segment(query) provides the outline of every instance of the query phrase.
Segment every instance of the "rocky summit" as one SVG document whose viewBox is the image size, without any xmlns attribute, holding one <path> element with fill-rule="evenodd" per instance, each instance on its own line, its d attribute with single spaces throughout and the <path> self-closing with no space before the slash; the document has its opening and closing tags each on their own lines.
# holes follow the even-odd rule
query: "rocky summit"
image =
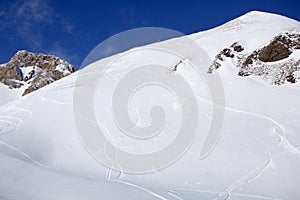
<svg viewBox="0 0 300 200">
<path fill-rule="evenodd" d="M 216 69 L 220 68 L 226 61 L 233 62 L 237 68 L 239 76 L 247 76 L 254 75 L 262 77 L 266 80 L 272 84 L 279 85 L 283 84 L 286 82 L 295 83 L 300 81 L 299 72 L 300 74 L 300 61 L 297 52 L 300 48 L 300 34 L 292 32 L 285 32 L 276 36 L 267 44 L 263 47 L 249 53 L 244 53 L 244 47 L 238 42 L 233 43 L 230 47 L 225 48 L 216 55 L 214 60 L 207 73 L 212 73 Z"/>
<path fill-rule="evenodd" d="M 17 52 L 11 59 L 9 62 L 0 65 L 0 83 L 7 85 L 11 89 L 23 89 L 23 96 L 28 94 L 41 88 L 49 84 L 73 73 L 74 69 L 73 65 L 59 58 L 52 55 L 47 55 L 40 53 L 36 54 L 23 50 Z"/>
</svg>

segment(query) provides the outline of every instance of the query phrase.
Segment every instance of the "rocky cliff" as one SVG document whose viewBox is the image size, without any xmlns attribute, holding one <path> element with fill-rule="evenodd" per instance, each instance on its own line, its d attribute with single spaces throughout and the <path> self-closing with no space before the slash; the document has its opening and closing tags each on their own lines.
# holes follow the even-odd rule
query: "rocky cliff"
<svg viewBox="0 0 300 200">
<path fill-rule="evenodd" d="M 52 55 L 45 55 L 40 53 L 36 54 L 23 50 L 17 52 L 11 59 L 9 62 L 0 65 L 0 82 L 6 85 L 12 89 L 23 89 L 23 96 L 41 88 L 74 72 L 74 66 L 59 58 Z"/>
</svg>

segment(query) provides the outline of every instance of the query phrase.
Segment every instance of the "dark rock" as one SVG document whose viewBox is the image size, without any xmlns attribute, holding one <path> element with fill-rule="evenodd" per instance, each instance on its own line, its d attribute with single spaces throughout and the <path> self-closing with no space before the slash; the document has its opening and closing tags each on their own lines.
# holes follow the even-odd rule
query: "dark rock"
<svg viewBox="0 0 300 200">
<path fill-rule="evenodd" d="M 246 58 L 242 65 L 245 66 L 253 64 L 256 59 L 257 61 L 257 59 L 259 52 L 260 51 L 255 51 L 247 57 Z"/>
<path fill-rule="evenodd" d="M 289 57 L 289 56 L 293 51 L 293 49 L 300 49 L 300 34 L 290 33 L 287 33 L 276 36 L 271 42 L 271 43 L 266 46 L 262 48 L 259 54 L 259 60 L 260 60 L 264 62 L 272 62 L 284 59 Z"/>
<path fill-rule="evenodd" d="M 291 40 L 285 36 L 280 35 L 280 36 L 275 37 L 273 41 L 268 45 L 262 48 L 260 52 L 259 53 L 259 60 L 263 61 L 264 62 L 272 62 L 284 59 L 289 57 L 288 56 L 292 53 L 292 51 L 289 47 L 291 43 Z"/>
<path fill-rule="evenodd" d="M 32 79 L 33 75 L 34 77 L 35 71 L 36 70 L 34 70 L 30 71 L 27 75 L 28 76 L 25 76 L 23 80 L 26 82 L 31 79 Z"/>
<path fill-rule="evenodd" d="M 3 83 L 8 86 L 9 86 L 10 89 L 16 88 L 14 89 L 19 88 L 25 84 L 19 82 L 19 81 L 9 79 L 5 79 Z"/>
<path fill-rule="evenodd" d="M 242 52 L 244 49 L 241 45 L 236 42 L 230 46 L 233 47 L 234 51 L 238 52 Z"/>
<path fill-rule="evenodd" d="M 226 48 L 222 50 L 221 54 L 225 55 L 227 57 L 233 58 L 234 56 L 231 50 L 227 48 Z"/>
<path fill-rule="evenodd" d="M 289 74 L 291 75 L 286 76 L 286 80 L 291 83 L 296 83 L 296 80 L 294 76 L 292 75 L 294 74 Z"/>
<path fill-rule="evenodd" d="M 63 73 L 57 70 L 54 70 L 52 73 L 55 80 L 58 80 L 64 77 Z"/>
<path fill-rule="evenodd" d="M 251 75 L 251 73 L 243 71 L 239 71 L 238 74 L 240 76 L 245 76 L 243 77 Z"/>
</svg>

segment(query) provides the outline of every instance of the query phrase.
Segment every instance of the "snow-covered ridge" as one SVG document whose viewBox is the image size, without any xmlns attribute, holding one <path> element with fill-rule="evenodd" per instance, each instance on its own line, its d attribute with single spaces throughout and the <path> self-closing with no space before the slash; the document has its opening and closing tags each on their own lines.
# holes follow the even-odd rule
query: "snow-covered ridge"
<svg viewBox="0 0 300 200">
<path fill-rule="evenodd" d="M 67 62 L 57 57 L 51 55 L 37 54 L 32 53 L 25 50 L 17 52 L 11 59 L 8 63 L 2 64 L 0 66 L 0 83 L 7 85 L 11 89 L 18 89 L 22 91 L 23 96 L 43 87 L 51 83 L 64 77 L 69 75 L 74 72 L 74 67 Z"/>
<path fill-rule="evenodd" d="M 215 28 L 205 31 L 192 34 L 193 35 L 188 36 L 200 45 L 204 49 L 205 49 L 212 59 L 223 49 L 231 46 L 233 43 L 238 42 L 242 44 L 245 49 L 245 53 L 250 53 L 268 44 L 273 38 L 282 33 L 289 32 L 293 32 L 300 33 L 300 22 L 290 18 L 283 16 L 275 14 L 262 12 L 258 11 L 253 11 L 243 15 L 224 24 Z"/>
</svg>

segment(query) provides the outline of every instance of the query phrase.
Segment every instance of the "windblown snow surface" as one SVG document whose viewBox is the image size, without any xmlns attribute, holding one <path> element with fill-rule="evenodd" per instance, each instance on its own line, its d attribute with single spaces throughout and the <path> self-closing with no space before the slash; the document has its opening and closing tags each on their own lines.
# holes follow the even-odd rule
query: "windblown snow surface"
<svg viewBox="0 0 300 200">
<path fill-rule="evenodd" d="M 227 62 L 218 71 L 223 82 L 226 100 L 225 107 L 225 119 L 222 134 L 214 150 L 204 159 L 199 159 L 200 149 L 204 136 L 199 133 L 186 153 L 172 165 L 152 173 L 140 174 L 131 174 L 109 169 L 98 162 L 89 154 L 81 143 L 75 123 L 73 108 L 73 93 L 75 87 L 85 87 L 85 80 L 76 80 L 78 72 L 71 75 L 22 98 L 18 98 L 1 86 L 0 129 L 0 199 L 7 200 L 52 200 L 67 199 L 78 200 L 121 199 L 168 199 L 172 200 L 185 199 L 197 200 L 202 199 L 299 199 L 300 191 L 300 83 L 274 86 L 256 76 L 239 77 L 234 63 Z M 251 12 L 214 29 L 187 36 L 203 48 L 212 59 L 219 51 L 237 41 L 241 43 L 249 53 L 264 46 L 276 35 L 288 31 L 300 32 L 300 23 L 278 15 L 258 12 Z M 129 109 L 133 119 L 147 120 L 144 110 L 153 104 L 159 102 L 166 107 L 166 113 L 171 114 L 167 119 L 166 129 L 171 133 L 178 128 L 179 109 L 175 109 L 177 99 L 163 91 L 150 87 L 144 92 L 140 91 L 132 101 L 134 102 Z M 192 73 L 182 64 L 176 72 L 165 74 L 170 77 L 176 73 L 188 77 L 193 86 L 199 106 L 200 120 L 199 125 L 202 130 L 207 130 L 211 121 L 212 107 L 210 96 L 200 78 Z M 113 139 L 123 149 L 133 152 L 150 152 L 167 145 L 172 139 L 172 135 L 159 136 L 147 144 L 139 144 L 136 140 L 120 137 L 116 132 Z M 99 93 L 95 93 L 95 104 L 97 120 L 103 121 L 103 126 L 111 127 L 113 123 L 109 120 L 112 114 L 100 106 L 107 100 Z M 94 66 L 104 66 L 112 60 L 114 56 L 96 62 L 81 70 L 86 73 L 86 81 L 93 75 Z M 117 66 L 109 72 L 114 78 L 122 75 Z M 171 57 L 165 54 L 162 58 L 167 63 L 177 62 Z M 106 96 L 111 96 L 109 81 L 103 90 Z M 134 53 L 130 58 L 141 64 L 144 63 Z M 175 46 L 181 40 L 176 38 L 166 42 Z M 123 70 L 131 60 L 122 60 L 120 64 Z M 145 47 L 140 47 L 136 50 L 142 52 Z M 164 42 L 153 44 L 159 46 Z"/>
</svg>

